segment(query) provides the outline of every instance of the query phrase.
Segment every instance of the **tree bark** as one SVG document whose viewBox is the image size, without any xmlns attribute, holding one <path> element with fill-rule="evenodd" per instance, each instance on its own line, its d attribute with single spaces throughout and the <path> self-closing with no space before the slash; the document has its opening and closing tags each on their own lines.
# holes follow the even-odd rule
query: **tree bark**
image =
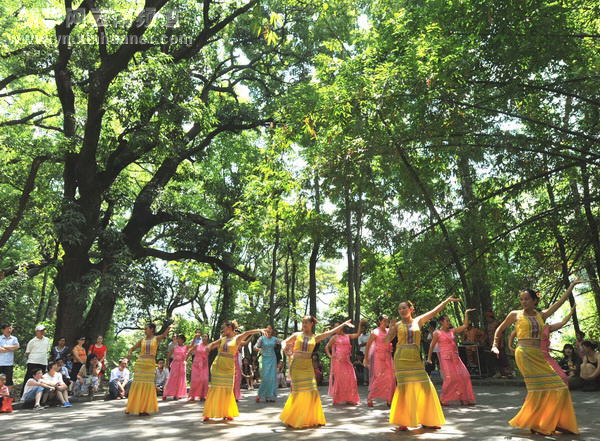
<svg viewBox="0 0 600 441">
<path fill-rule="evenodd" d="M 354 318 L 355 300 L 355 289 L 354 280 L 355 274 L 354 263 L 354 241 L 352 231 L 352 215 L 351 198 L 349 185 L 347 181 L 344 190 L 344 207 L 345 235 L 346 243 L 347 265 L 347 277 L 348 297 L 347 314 L 348 318 Z"/>
<path fill-rule="evenodd" d="M 271 276 L 269 294 L 269 324 L 274 328 L 275 306 L 276 287 L 277 277 L 277 254 L 279 249 L 280 241 L 280 222 L 279 215 L 277 213 L 275 223 L 276 221 L 275 230 L 275 239 L 274 246 L 272 251 L 271 268 Z M 276 211 L 277 209 L 277 204 L 276 205 Z"/>
<path fill-rule="evenodd" d="M 309 285 L 308 289 L 309 307 L 309 314 L 315 318 L 317 314 L 317 282 L 316 271 L 319 255 L 321 243 L 321 235 L 317 228 L 312 234 L 312 238 L 313 242 L 309 259 Z M 314 192 L 314 206 L 317 217 L 320 217 L 321 209 L 321 204 L 320 183 L 319 176 L 315 173 L 313 186 Z"/>
</svg>

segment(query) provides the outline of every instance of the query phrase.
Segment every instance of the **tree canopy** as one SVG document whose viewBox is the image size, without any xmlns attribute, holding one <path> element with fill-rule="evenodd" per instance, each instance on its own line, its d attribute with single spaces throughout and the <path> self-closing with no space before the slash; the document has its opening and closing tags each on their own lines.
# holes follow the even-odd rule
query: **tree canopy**
<svg viewBox="0 0 600 441">
<path fill-rule="evenodd" d="M 52 2 L 7 0 L 0 7 L 0 276 L 0 321 L 15 322 L 27 333 L 37 321 L 55 324 L 54 335 L 73 340 L 81 334 L 91 336 L 138 328 L 147 320 L 169 320 L 182 311 L 215 337 L 222 321 L 236 317 L 248 327 L 270 323 L 287 334 L 304 314 L 374 320 L 379 313 L 393 314 L 399 300 L 412 299 L 422 311 L 451 294 L 462 297 L 464 306 L 501 315 L 518 306 L 517 291 L 530 286 L 542 290 L 542 304 L 551 303 L 576 275 L 591 280 L 570 301 L 579 305 L 573 326 L 598 337 L 600 305 L 599 161 L 600 157 L 600 23 L 596 1 L 481 1 L 329 0 L 177 0 Z"/>
</svg>

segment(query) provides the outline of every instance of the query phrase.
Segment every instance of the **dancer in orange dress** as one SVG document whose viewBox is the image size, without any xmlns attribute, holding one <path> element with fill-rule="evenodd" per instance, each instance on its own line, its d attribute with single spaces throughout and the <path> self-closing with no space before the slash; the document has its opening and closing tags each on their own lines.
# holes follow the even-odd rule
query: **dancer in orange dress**
<svg viewBox="0 0 600 441">
<path fill-rule="evenodd" d="M 508 423 L 514 427 L 528 428 L 534 433 L 549 435 L 555 431 L 572 433 L 577 434 L 579 431 L 570 393 L 566 385 L 545 359 L 541 346 L 541 341 L 545 320 L 557 311 L 560 306 L 567 300 L 576 285 L 585 282 L 578 279 L 573 281 L 560 299 L 542 312 L 538 312 L 539 293 L 530 289 L 520 292 L 520 300 L 523 310 L 516 310 L 511 312 L 496 330 L 492 350 L 495 354 L 499 354 L 498 345 L 503 332 L 509 326 L 515 323 L 518 346 L 515 352 L 516 363 L 524 378 L 527 389 L 527 396 L 519 413 Z"/>
<path fill-rule="evenodd" d="M 468 314 L 476 309 L 467 309 L 465 313 L 464 324 L 456 329 L 450 329 L 451 323 L 448 315 L 443 315 L 440 320 L 441 329 L 435 331 L 433 337 L 429 350 L 427 363 L 432 364 L 432 354 L 434 346 L 439 343 L 439 357 L 443 382 L 442 392 L 440 398 L 441 404 L 445 406 L 453 402 L 458 402 L 464 405 L 471 405 L 475 404 L 475 398 L 469 373 L 459 356 L 455 339 L 456 335 L 467 329 L 469 322 Z"/>
<path fill-rule="evenodd" d="M 425 370 L 420 351 L 421 325 L 443 310 L 448 303 L 460 301 L 456 298 L 450 297 L 432 310 L 413 318 L 414 306 L 410 301 L 400 302 L 398 310 L 402 322 L 392 321 L 385 341 L 390 342 L 397 336 L 398 340 L 394 357 L 394 365 L 397 384 L 391 405 L 389 422 L 398 426 L 397 431 L 406 431 L 410 427 L 422 426 L 431 429 L 439 429 L 446 421 L 436 391 Z"/>
</svg>

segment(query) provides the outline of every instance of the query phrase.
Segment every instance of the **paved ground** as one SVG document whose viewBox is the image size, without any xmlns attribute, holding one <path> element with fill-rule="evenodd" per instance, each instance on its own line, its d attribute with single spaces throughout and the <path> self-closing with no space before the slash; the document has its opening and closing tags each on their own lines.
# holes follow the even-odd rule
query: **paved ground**
<svg viewBox="0 0 600 441">
<path fill-rule="evenodd" d="M 325 389 L 321 388 L 327 422 L 326 426 L 316 429 L 296 430 L 288 429 L 278 422 L 278 414 L 290 389 L 280 389 L 281 397 L 278 403 L 254 403 L 255 394 L 246 394 L 240 402 L 240 417 L 229 423 L 202 423 L 201 418 L 201 404 L 182 401 L 160 402 L 160 414 L 149 417 L 124 416 L 125 401 L 76 403 L 72 409 L 52 408 L 38 412 L 23 410 L 10 414 L 0 414 L 0 440 L 50 440 L 54 441 L 89 440 L 143 440 L 148 439 L 164 441 L 203 440 L 271 440 L 276 441 L 325 439 L 329 441 L 346 440 L 448 440 L 467 440 L 518 441 L 523 440 L 600 441 L 600 393 L 574 392 L 573 398 L 581 431 L 580 436 L 543 437 L 510 427 L 506 423 L 517 411 L 524 398 L 525 392 L 523 387 L 476 385 L 475 390 L 479 404 L 469 408 L 444 408 L 448 424 L 438 431 L 415 430 L 409 433 L 394 433 L 387 421 L 389 411 L 383 402 L 370 409 L 364 403 L 359 406 L 333 407 Z M 361 398 L 366 397 L 366 387 L 360 387 Z"/>
</svg>

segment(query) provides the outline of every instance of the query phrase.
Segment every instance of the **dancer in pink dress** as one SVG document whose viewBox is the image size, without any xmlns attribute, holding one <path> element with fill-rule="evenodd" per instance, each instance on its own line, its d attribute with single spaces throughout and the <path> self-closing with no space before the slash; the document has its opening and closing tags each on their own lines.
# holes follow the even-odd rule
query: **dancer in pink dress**
<svg viewBox="0 0 600 441">
<path fill-rule="evenodd" d="M 168 359 L 172 359 L 169 370 L 171 371 L 163 390 L 163 400 L 165 400 L 169 397 L 172 397 L 177 400 L 186 396 L 187 394 L 186 368 L 187 348 L 184 344 L 186 337 L 183 335 L 177 335 L 177 346 L 174 346 L 169 352 Z"/>
<path fill-rule="evenodd" d="M 440 399 L 441 404 L 446 406 L 453 402 L 459 402 L 464 405 L 471 405 L 475 404 L 475 397 L 473 391 L 469 373 L 459 356 L 455 339 L 455 335 L 460 333 L 467 329 L 469 323 L 468 314 L 476 309 L 467 309 L 465 313 L 464 324 L 456 329 L 451 329 L 450 318 L 446 315 L 442 316 L 440 320 L 441 329 L 434 332 L 433 338 L 429 350 L 427 363 L 432 363 L 431 359 L 434 346 L 439 343 L 439 354 L 441 371 L 443 379 L 443 384 Z"/>
<path fill-rule="evenodd" d="M 549 354 L 550 346 L 550 342 L 549 337 L 550 333 L 559 330 L 567 324 L 575 311 L 575 307 L 573 307 L 567 316 L 559 323 L 548 325 L 544 325 L 540 341 L 540 347 L 546 361 L 568 386 L 568 376 L 555 359 Z M 514 338 L 516 335 L 516 331 L 513 331 L 509 338 L 509 347 L 512 352 L 514 352 Z"/>
<path fill-rule="evenodd" d="M 372 331 L 366 346 L 365 353 L 365 357 L 363 363 L 365 367 L 368 367 L 369 375 L 369 388 L 367 405 L 373 408 L 373 399 L 384 399 L 390 405 L 396 386 L 392 355 L 392 343 L 385 343 L 385 338 L 388 332 L 389 320 L 385 314 L 378 317 L 378 327 Z"/>
<path fill-rule="evenodd" d="M 359 329 L 355 334 L 343 334 L 344 328 L 340 328 L 338 332 L 330 339 L 326 346 L 325 350 L 327 354 L 331 359 L 331 364 L 328 395 L 333 398 L 333 404 L 350 404 L 355 405 L 359 404 L 360 400 L 358 393 L 356 376 L 354 367 L 351 361 L 352 346 L 350 340 L 358 338 L 362 332 L 365 324 L 361 321 Z M 339 326 L 342 322 L 337 322 L 334 327 Z"/>
<path fill-rule="evenodd" d="M 194 357 L 192 365 L 191 378 L 191 382 L 189 394 L 189 401 L 193 401 L 197 398 L 204 402 L 208 391 L 209 372 L 208 359 L 208 335 L 205 335 L 198 344 L 194 343 L 190 348 L 188 352 L 188 356 L 193 353 Z"/>
</svg>

